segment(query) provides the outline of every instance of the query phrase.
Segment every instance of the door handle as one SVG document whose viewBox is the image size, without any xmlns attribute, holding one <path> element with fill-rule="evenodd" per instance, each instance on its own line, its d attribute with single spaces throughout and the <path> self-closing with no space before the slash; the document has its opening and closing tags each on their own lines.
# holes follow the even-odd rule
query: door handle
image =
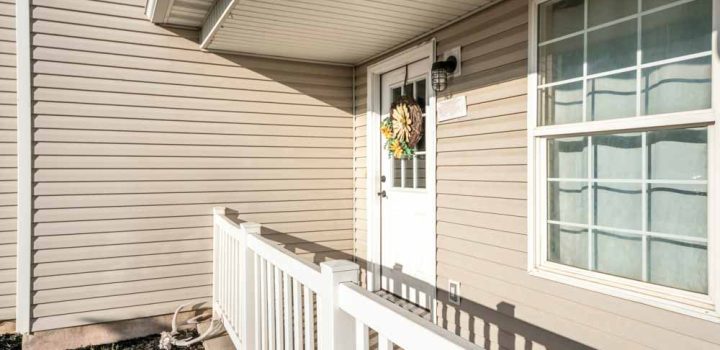
<svg viewBox="0 0 720 350">
<path fill-rule="evenodd" d="M 382 198 L 386 198 L 387 196 L 386 197 L 386 192 L 387 191 L 383 190 L 382 191 L 377 193 L 377 195 L 381 197 Z"/>
</svg>

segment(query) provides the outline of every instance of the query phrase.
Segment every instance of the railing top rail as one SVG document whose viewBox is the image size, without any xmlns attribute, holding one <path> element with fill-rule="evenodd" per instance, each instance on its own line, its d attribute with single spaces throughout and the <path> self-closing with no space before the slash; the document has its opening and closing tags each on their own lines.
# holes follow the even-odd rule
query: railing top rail
<svg viewBox="0 0 720 350">
<path fill-rule="evenodd" d="M 351 283 L 344 283 L 339 286 L 338 307 L 367 326 L 384 335 L 395 344 L 406 349 L 445 349 L 450 350 L 463 349 L 482 350 L 483 348 L 468 341 L 402 308 L 383 298 L 378 296 L 362 287 Z"/>
</svg>

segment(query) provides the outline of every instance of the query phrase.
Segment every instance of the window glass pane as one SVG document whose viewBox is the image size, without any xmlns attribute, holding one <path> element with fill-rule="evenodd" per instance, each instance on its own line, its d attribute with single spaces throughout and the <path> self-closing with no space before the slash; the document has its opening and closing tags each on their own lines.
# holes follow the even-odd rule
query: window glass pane
<svg viewBox="0 0 720 350">
<path fill-rule="evenodd" d="M 582 108 L 583 104 L 582 99 L 582 82 L 575 82 L 541 89 L 539 93 L 539 98 L 540 104 L 539 109 L 540 125 L 548 125 L 581 122 L 583 117 Z"/>
<path fill-rule="evenodd" d="M 425 79 L 415 82 L 416 100 L 421 107 L 422 112 L 425 113 L 426 107 L 426 88 Z"/>
<path fill-rule="evenodd" d="M 637 13 L 637 1 L 623 0 L 588 0 L 588 27 L 592 27 L 601 24 Z"/>
<path fill-rule="evenodd" d="M 539 26 L 539 37 L 540 42 L 555 38 L 582 30 L 584 19 L 584 0 L 557 0 L 555 1 L 550 1 L 539 6 L 538 18 Z"/>
<path fill-rule="evenodd" d="M 393 165 L 393 187 L 400 187 L 402 186 L 401 179 L 401 160 L 399 159 L 394 158 L 392 159 Z"/>
<path fill-rule="evenodd" d="M 401 87 L 397 87 L 392 89 L 392 101 L 394 102 L 398 100 L 402 95 L 402 92 Z"/>
<path fill-rule="evenodd" d="M 552 181 L 548 183 L 548 219 L 555 221 L 560 221 L 570 223 L 587 224 L 587 206 L 588 184 L 585 182 L 560 182 Z"/>
<path fill-rule="evenodd" d="M 603 120 L 635 116 L 636 112 L 637 86 L 636 87 L 637 73 L 634 71 L 622 73 L 588 80 L 587 91 L 587 115 L 589 120 Z"/>
<path fill-rule="evenodd" d="M 588 58 L 588 73 L 592 74 L 633 66 L 637 64 L 637 20 L 630 20 L 608 27 L 592 31 L 588 33 L 588 46 L 587 50 Z"/>
<path fill-rule="evenodd" d="M 408 158 L 410 159 L 402 159 L 401 161 L 401 165 L 404 169 L 404 178 L 405 176 L 404 184 L 403 188 L 413 188 L 414 185 L 413 180 L 413 162 L 412 158 Z"/>
<path fill-rule="evenodd" d="M 417 184 L 416 188 L 425 188 L 426 186 L 426 156 L 424 155 L 418 155 L 416 156 L 417 162 Z"/>
<path fill-rule="evenodd" d="M 548 260 L 558 263 L 588 269 L 588 233 L 587 229 L 575 227 L 564 226 L 548 224 Z"/>
<path fill-rule="evenodd" d="M 595 225 L 613 228 L 638 230 L 642 229 L 642 193 L 640 184 L 612 183 L 607 183 L 599 182 L 594 185 L 594 204 L 593 208 Z"/>
<path fill-rule="evenodd" d="M 588 152 L 587 148 L 588 142 L 588 137 L 575 137 L 571 138 L 553 139 L 548 140 L 548 177 L 553 178 L 587 178 L 588 163 L 587 162 Z"/>
<path fill-rule="evenodd" d="M 699 129 L 676 129 L 649 131 L 647 136 L 648 148 L 648 171 L 650 179 L 661 180 L 707 180 L 707 129 L 701 128 Z"/>
<path fill-rule="evenodd" d="M 635 279 L 642 279 L 642 238 L 638 235 L 598 230 L 594 231 L 595 245 L 595 260 L 596 270 L 601 272 L 623 277 Z"/>
<path fill-rule="evenodd" d="M 593 147 L 594 167 L 594 177 L 601 179 L 642 179 L 642 136 L 638 133 L 633 134 L 605 135 L 593 136 L 592 141 Z"/>
<path fill-rule="evenodd" d="M 539 63 L 540 83 L 542 84 L 560 81 L 581 76 L 583 72 L 583 37 L 582 35 L 541 46 L 539 49 Z"/>
<path fill-rule="evenodd" d="M 642 23 L 642 49 L 643 63 L 651 62 L 711 50 L 712 16 L 712 0 L 696 0 L 691 2 L 643 16 Z"/>
<path fill-rule="evenodd" d="M 649 280 L 653 283 L 672 287 L 696 292 L 707 293 L 708 289 L 708 283 L 707 248 L 704 244 L 680 242 L 657 238 L 651 238 L 649 241 Z"/>
<path fill-rule="evenodd" d="M 643 69 L 641 85 L 642 93 L 641 97 L 642 113 L 647 115 L 705 109 L 711 108 L 711 62 L 710 57 L 702 57 L 696 59 Z"/>
<path fill-rule="evenodd" d="M 649 210 L 648 229 L 654 232 L 707 238 L 707 186 L 703 185 L 650 184 L 648 191 Z"/>
</svg>

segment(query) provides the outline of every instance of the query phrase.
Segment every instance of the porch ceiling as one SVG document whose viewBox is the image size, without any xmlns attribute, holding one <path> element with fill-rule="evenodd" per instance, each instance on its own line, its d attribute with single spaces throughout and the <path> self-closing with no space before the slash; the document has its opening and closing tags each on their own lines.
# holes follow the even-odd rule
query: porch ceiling
<svg viewBox="0 0 720 350">
<path fill-rule="evenodd" d="M 490 0 L 263 0 L 217 0 L 204 17 L 201 33 L 201 47 L 208 50 L 225 51 L 348 64 L 354 64 L 376 55 L 475 11 L 495 1 Z M 175 5 L 196 3 L 197 7 L 208 0 L 175 0 L 169 6 L 168 13 L 173 14 Z M 175 24 L 187 24 L 176 22 L 171 15 L 166 23 Z"/>
</svg>

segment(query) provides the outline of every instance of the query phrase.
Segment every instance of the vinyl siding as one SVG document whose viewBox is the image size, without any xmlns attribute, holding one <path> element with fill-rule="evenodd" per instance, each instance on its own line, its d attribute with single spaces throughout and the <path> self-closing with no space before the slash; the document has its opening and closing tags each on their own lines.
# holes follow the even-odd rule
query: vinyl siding
<svg viewBox="0 0 720 350">
<path fill-rule="evenodd" d="M 438 142 L 437 167 L 437 248 L 438 324 L 490 349 L 717 349 L 720 345 L 720 325 L 691 317 L 531 276 L 527 272 L 527 147 L 526 133 L 527 103 L 527 1 L 507 0 L 435 34 L 438 53 L 462 44 L 462 76 L 451 83 L 446 94 L 467 96 L 469 116 L 442 123 L 437 128 Z M 355 127 L 355 253 L 360 261 L 366 258 L 365 205 L 365 122 L 366 70 L 363 66 L 356 69 L 357 107 Z M 460 307 L 446 303 L 448 279 L 460 281 L 463 301 Z"/>
<path fill-rule="evenodd" d="M 16 254 L 17 182 L 16 123 L 16 103 L 15 6 L 13 0 L 0 0 L 0 320 L 13 320 L 15 316 L 16 272 Z"/>
<path fill-rule="evenodd" d="M 312 261 L 352 256 L 352 68 L 207 53 L 198 50 L 197 31 L 163 28 L 152 24 L 143 16 L 144 1 L 33 0 L 34 209 L 32 331 L 36 331 L 171 313 L 180 304 L 190 302 L 207 306 L 211 292 L 211 215 L 213 206 L 225 206 L 237 212 L 238 219 L 262 223 L 266 235 Z M 8 206 L 7 221 L 0 221 L 4 246 L 0 246 L 0 268 L 14 265 L 14 210 Z M 3 166 L 14 167 L 13 144 L 6 146 L 8 156 Z M 14 192 L 0 198 L 7 205 L 14 205 Z M 8 169 L 2 180 L 13 181 L 14 169 Z M 1 141 L 14 141 L 14 131 Z M 10 130 L 14 121 L 2 122 Z M 7 274 L 8 287 L 15 275 Z M 6 304 L 0 293 L 0 308 Z"/>
</svg>

